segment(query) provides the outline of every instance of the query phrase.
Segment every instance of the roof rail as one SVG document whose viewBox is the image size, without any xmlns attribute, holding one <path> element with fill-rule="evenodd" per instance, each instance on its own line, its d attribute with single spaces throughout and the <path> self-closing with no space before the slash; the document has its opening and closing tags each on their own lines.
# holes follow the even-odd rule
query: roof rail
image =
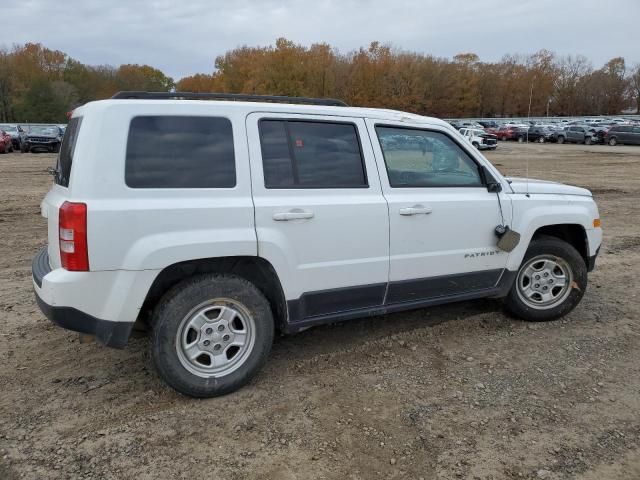
<svg viewBox="0 0 640 480">
<path fill-rule="evenodd" d="M 191 100 L 216 100 L 237 101 L 258 102 L 281 103 L 313 105 L 332 106 L 348 106 L 345 102 L 336 99 L 281 96 L 258 95 L 223 93 L 205 93 L 183 92 L 158 92 L 136 91 L 121 91 L 110 97 L 113 99 L 168 99 Z"/>
</svg>

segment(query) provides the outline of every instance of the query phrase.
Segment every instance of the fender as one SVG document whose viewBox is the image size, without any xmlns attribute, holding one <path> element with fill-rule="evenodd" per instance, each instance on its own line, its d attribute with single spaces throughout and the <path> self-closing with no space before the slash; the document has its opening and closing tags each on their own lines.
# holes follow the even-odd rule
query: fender
<svg viewBox="0 0 640 480">
<path fill-rule="evenodd" d="M 594 255 L 596 246 L 600 244 L 601 230 L 594 228 L 593 223 L 594 219 L 599 218 L 598 210 L 591 197 L 584 197 L 564 195 L 533 194 L 528 197 L 523 194 L 510 195 L 512 201 L 513 213 L 513 228 L 521 234 L 521 243 L 509 256 L 506 267 L 510 270 L 517 270 L 536 231 L 541 227 L 566 224 L 579 225 L 584 229 L 587 236 L 587 250 L 590 255 Z"/>
</svg>

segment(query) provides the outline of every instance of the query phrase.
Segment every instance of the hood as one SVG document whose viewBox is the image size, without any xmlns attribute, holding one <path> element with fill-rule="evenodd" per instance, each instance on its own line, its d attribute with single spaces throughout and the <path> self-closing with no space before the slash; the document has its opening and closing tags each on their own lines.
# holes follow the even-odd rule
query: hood
<svg viewBox="0 0 640 480">
<path fill-rule="evenodd" d="M 59 135 L 54 134 L 50 133 L 30 133 L 26 136 L 29 138 L 58 138 Z"/>
<path fill-rule="evenodd" d="M 507 177 L 508 182 L 515 193 L 555 194 L 566 195 L 593 196 L 589 190 L 579 187 L 567 185 L 555 182 L 540 180 L 515 177 Z"/>
</svg>

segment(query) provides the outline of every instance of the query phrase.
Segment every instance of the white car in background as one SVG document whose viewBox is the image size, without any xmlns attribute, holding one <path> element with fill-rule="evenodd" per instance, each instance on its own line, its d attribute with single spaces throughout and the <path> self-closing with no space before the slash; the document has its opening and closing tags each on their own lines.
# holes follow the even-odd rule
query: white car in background
<svg viewBox="0 0 640 480">
<path fill-rule="evenodd" d="M 463 128 L 459 130 L 460 134 L 464 136 L 466 140 L 470 142 L 476 149 L 481 150 L 495 150 L 497 147 L 497 137 L 487 133 L 481 129 Z"/>
</svg>

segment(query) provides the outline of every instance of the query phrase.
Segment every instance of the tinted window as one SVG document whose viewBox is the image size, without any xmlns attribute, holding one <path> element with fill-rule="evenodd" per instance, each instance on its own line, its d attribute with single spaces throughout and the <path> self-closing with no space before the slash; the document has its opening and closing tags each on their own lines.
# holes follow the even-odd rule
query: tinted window
<svg viewBox="0 0 640 480">
<path fill-rule="evenodd" d="M 348 123 L 277 120 L 265 120 L 260 120 L 260 137 L 266 188 L 355 188 L 367 186 L 366 178 L 357 130 L 355 125 Z"/>
<path fill-rule="evenodd" d="M 132 119 L 127 144 L 125 178 L 127 186 L 134 188 L 230 188 L 235 186 L 236 180 L 232 125 L 228 119 L 215 117 L 164 116 L 142 116 Z"/>
<path fill-rule="evenodd" d="M 75 148 L 80 128 L 82 121 L 82 117 L 75 117 L 70 119 L 69 123 L 65 131 L 56 165 L 55 183 L 64 187 L 68 187 Z"/>
<path fill-rule="evenodd" d="M 444 187 L 465 186 L 474 187 L 483 186 L 477 165 L 460 146 L 445 134 L 429 131 L 390 127 L 375 127 L 381 145 L 388 174 L 390 185 L 397 188 L 410 187 Z"/>
<path fill-rule="evenodd" d="M 636 126 L 638 127 L 633 127 L 633 132 L 636 133 L 640 133 L 640 126 Z"/>
</svg>

